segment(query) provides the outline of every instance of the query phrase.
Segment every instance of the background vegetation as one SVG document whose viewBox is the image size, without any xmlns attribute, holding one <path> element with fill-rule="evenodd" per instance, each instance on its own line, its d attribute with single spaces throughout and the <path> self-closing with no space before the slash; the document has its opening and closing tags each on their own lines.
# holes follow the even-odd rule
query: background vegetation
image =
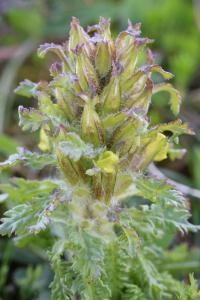
<svg viewBox="0 0 200 300">
<path fill-rule="evenodd" d="M 47 79 L 49 60 L 41 60 L 37 57 L 35 49 L 42 43 L 54 41 L 60 43 L 66 39 L 72 15 L 77 16 L 84 26 L 95 23 L 100 15 L 112 18 L 114 34 L 126 27 L 128 17 L 134 22 L 142 22 L 143 35 L 155 39 L 153 48 L 157 61 L 167 70 L 175 74 L 174 83 L 183 95 L 183 103 L 180 117 L 189 123 L 196 133 L 194 137 L 185 137 L 181 139 L 181 145 L 189 151 L 181 160 L 171 161 L 167 160 L 158 166 L 162 173 L 173 180 L 183 184 L 177 188 L 187 192 L 191 205 L 193 217 L 192 221 L 196 224 L 200 224 L 200 193 L 195 189 L 200 189 L 200 120 L 199 115 L 200 109 L 200 1 L 182 0 L 72 0 L 0 0 L 0 7 L 0 142 L 0 149 L 1 161 L 14 152 L 17 146 L 25 145 L 30 149 L 36 148 L 38 136 L 22 133 L 18 126 L 17 106 L 21 104 L 34 107 L 34 103 L 28 103 L 26 99 L 15 95 L 13 91 L 19 81 L 28 78 L 33 81 L 37 81 L 42 78 Z M 49 299 L 47 286 L 53 277 L 43 253 L 34 247 L 30 249 L 26 247 L 16 248 L 13 242 L 0 238 L 0 299 L 17 299 L 24 300 L 33 299 L 42 300 Z M 198 277 L 200 269 L 200 233 L 184 237 L 185 244 L 177 248 L 177 255 L 174 259 L 180 263 L 176 270 L 181 275 L 177 270 L 185 268 L 192 272 Z M 170 121 L 172 117 L 165 108 L 167 104 L 162 94 L 157 96 L 151 109 L 151 117 L 153 121 Z M 1 175 L 0 179 L 3 183 L 10 176 L 26 177 L 33 179 L 44 175 L 16 166 L 14 173 L 8 172 Z M 180 236 L 174 236 L 163 242 L 177 244 L 184 239 Z M 4 213 L 4 198 L 0 196 L 0 214 Z M 191 258 L 187 256 L 187 247 L 193 247 L 193 254 Z M 44 244 L 49 242 L 44 239 Z"/>
</svg>

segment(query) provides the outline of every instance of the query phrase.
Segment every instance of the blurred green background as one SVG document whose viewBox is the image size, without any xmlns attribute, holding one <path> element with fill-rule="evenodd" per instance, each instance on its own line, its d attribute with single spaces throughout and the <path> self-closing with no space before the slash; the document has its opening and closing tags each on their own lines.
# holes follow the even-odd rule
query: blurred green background
<svg viewBox="0 0 200 300">
<path fill-rule="evenodd" d="M 82 0 L 0 0 L 0 159 L 4 160 L 7 156 L 15 152 L 17 146 L 26 146 L 30 149 L 36 148 L 38 136 L 21 132 L 18 126 L 17 106 L 22 104 L 26 106 L 34 106 L 34 102 L 15 95 L 13 90 L 21 80 L 28 78 L 33 81 L 48 79 L 48 66 L 53 57 L 42 60 L 37 57 L 36 50 L 39 45 L 45 42 L 63 43 L 67 37 L 72 15 L 78 17 L 84 27 L 97 22 L 99 16 L 110 17 L 112 21 L 112 28 L 114 36 L 119 31 L 126 28 L 128 17 L 133 22 L 142 22 L 143 35 L 155 39 L 153 47 L 157 63 L 161 64 L 167 70 L 175 74 L 173 81 L 174 85 L 180 90 L 183 96 L 183 103 L 180 116 L 183 120 L 188 122 L 195 132 L 197 136 L 191 137 L 184 136 L 181 140 L 181 145 L 189 151 L 183 159 L 174 161 L 166 160 L 158 166 L 166 176 L 193 189 L 200 189 L 200 67 L 200 0 Z M 17 248 L 14 243 L 4 238 L 0 239 L 0 299 L 7 300 L 11 299 L 30 300 L 45 300 L 50 299 L 48 285 L 53 277 L 48 264 L 47 259 L 42 250 L 42 243 L 48 243 L 43 235 L 39 246 L 33 243 L 29 246 L 18 244 L 25 247 Z M 167 100 L 163 94 L 159 94 L 153 102 L 150 114 L 153 123 L 170 121 L 172 117 L 167 106 Z M 198 249 L 200 245 L 200 233 L 189 235 L 184 238 L 185 245 L 178 250 L 182 255 L 183 260 L 187 259 L 184 255 L 186 247 L 194 247 L 195 264 L 188 265 L 188 269 L 200 274 L 200 255 Z M 196 191 L 197 197 L 192 196 L 194 190 L 190 190 L 189 198 L 193 215 L 191 220 L 196 224 L 200 224 L 200 192 Z M 0 175 L 0 179 L 3 183 L 11 176 L 27 176 L 30 180 L 41 175 L 31 172 L 24 168 L 16 168 L 14 172 L 10 171 Z M 0 211 L 1 217 L 5 209 L 4 198 L 0 196 Z M 178 235 L 174 240 L 174 245 L 184 239 Z"/>
</svg>

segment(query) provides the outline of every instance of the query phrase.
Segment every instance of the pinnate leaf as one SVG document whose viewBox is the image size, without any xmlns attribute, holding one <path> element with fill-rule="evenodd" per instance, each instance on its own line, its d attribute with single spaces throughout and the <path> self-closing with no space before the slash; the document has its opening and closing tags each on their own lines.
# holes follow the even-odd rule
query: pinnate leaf
<svg viewBox="0 0 200 300">
<path fill-rule="evenodd" d="M 14 166 L 19 164 L 22 163 L 26 166 L 28 166 L 35 169 L 41 169 L 46 166 L 49 165 L 55 165 L 56 161 L 53 155 L 51 154 L 43 154 L 29 151 L 24 148 L 20 147 L 17 148 L 18 152 L 18 153 L 10 155 L 8 159 L 5 161 L 0 163 L 0 170 L 9 167 L 14 167 Z"/>
<path fill-rule="evenodd" d="M 24 130 L 28 130 L 35 131 L 39 129 L 40 127 L 48 122 L 48 119 L 46 115 L 37 110 L 33 108 L 28 109 L 23 107 L 24 106 L 19 106 L 18 110 L 19 114 L 19 124 L 22 128 Z"/>
<path fill-rule="evenodd" d="M 26 79 L 27 80 L 22 81 L 19 85 L 15 90 L 15 93 L 22 96 L 30 98 L 31 97 L 36 95 L 37 87 L 38 89 L 38 84 Z"/>
<path fill-rule="evenodd" d="M 60 148 L 63 153 L 64 154 L 70 158 L 75 161 L 77 161 L 82 157 L 80 156 L 84 156 L 88 158 L 93 158 L 103 151 L 103 148 L 97 148 L 95 149 L 92 144 L 87 144 L 75 133 L 71 133 L 73 132 L 69 133 L 68 133 L 64 141 L 60 142 Z"/>
<path fill-rule="evenodd" d="M 170 95 L 170 101 L 169 99 L 171 109 L 175 116 L 176 115 L 179 113 L 181 101 L 181 96 L 178 90 L 177 90 L 169 83 L 162 83 L 154 86 L 153 90 L 153 94 L 164 91 L 168 92 Z"/>
</svg>

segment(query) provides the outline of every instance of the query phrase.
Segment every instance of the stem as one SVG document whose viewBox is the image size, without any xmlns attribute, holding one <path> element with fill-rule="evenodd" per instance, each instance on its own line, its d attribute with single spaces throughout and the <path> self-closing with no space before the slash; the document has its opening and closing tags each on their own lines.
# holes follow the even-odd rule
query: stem
<svg viewBox="0 0 200 300">
<path fill-rule="evenodd" d="M 166 176 L 153 164 L 152 163 L 149 167 L 149 173 L 158 177 L 161 179 L 167 180 L 169 184 L 173 185 L 178 190 L 182 193 L 193 197 L 196 198 L 200 199 L 200 190 L 192 188 L 188 186 L 181 183 L 179 183 L 171 179 Z"/>
</svg>

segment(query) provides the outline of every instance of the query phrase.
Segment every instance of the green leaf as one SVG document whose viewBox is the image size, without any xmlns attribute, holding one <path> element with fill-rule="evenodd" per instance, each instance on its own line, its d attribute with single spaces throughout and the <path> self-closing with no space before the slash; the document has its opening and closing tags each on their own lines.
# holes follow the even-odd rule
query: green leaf
<svg viewBox="0 0 200 300">
<path fill-rule="evenodd" d="M 46 43 L 42 45 L 41 44 L 39 48 L 38 49 L 38 55 L 39 57 L 44 58 L 45 55 L 50 51 L 51 51 L 55 53 L 60 57 L 63 58 L 64 55 L 65 57 L 63 49 L 61 45 L 57 45 L 53 43 Z"/>
<path fill-rule="evenodd" d="M 13 208 L 9 210 L 4 214 L 5 216 L 6 217 L 2 218 L 2 223 L 0 226 L 0 234 L 2 235 L 6 235 L 11 236 L 12 234 L 21 235 L 26 233 L 34 230 L 35 233 L 46 228 L 50 221 L 49 217 L 45 214 L 45 211 L 37 215 L 39 207 L 37 205 L 37 209 L 31 205 L 29 204 L 20 204 L 22 205 L 18 205 Z M 32 230 L 31 226 L 34 226 Z"/>
<path fill-rule="evenodd" d="M 8 159 L 5 161 L 0 163 L 0 170 L 1 170 L 8 167 L 13 167 L 18 164 L 23 160 L 25 160 L 20 156 L 22 155 L 17 154 L 13 154 L 11 155 L 10 155 Z"/>
<path fill-rule="evenodd" d="M 94 280 L 100 278 L 102 270 L 102 266 L 104 262 L 104 257 L 103 244 L 100 238 L 96 236 L 94 236 L 83 230 L 80 233 L 80 237 L 79 245 L 80 249 L 78 252 L 78 258 L 73 264 L 73 269 L 87 277 L 87 276 Z"/>
<path fill-rule="evenodd" d="M 20 82 L 19 86 L 15 89 L 15 93 L 22 96 L 30 98 L 31 97 L 35 96 L 36 94 L 37 89 L 38 87 L 38 83 L 35 83 L 27 79 L 25 80 L 21 82 Z"/>
<path fill-rule="evenodd" d="M 107 129 L 109 128 L 113 128 L 120 125 L 124 120 L 125 122 L 125 120 L 127 116 L 125 112 L 117 112 L 119 113 L 111 114 L 110 114 L 103 118 L 102 123 L 103 127 Z"/>
<path fill-rule="evenodd" d="M 156 84 L 153 89 L 153 94 L 164 91 L 168 92 L 170 95 L 170 101 L 169 99 L 171 109 L 175 116 L 176 115 L 179 113 L 181 101 L 181 96 L 180 94 L 171 84 L 167 83 L 162 83 L 160 84 Z"/>
<path fill-rule="evenodd" d="M 78 135 L 74 133 L 68 133 L 65 139 L 65 141 L 60 142 L 60 148 L 64 155 L 69 156 L 72 160 L 77 161 L 80 159 L 84 152 L 86 148 L 86 145 Z"/>
<path fill-rule="evenodd" d="M 200 291 L 198 289 L 198 284 L 197 280 L 194 279 L 194 275 L 192 274 L 189 275 L 190 284 L 187 286 L 182 283 L 179 283 L 178 286 L 178 290 L 179 294 L 178 296 L 178 300 L 199 300 L 200 298 Z"/>
<path fill-rule="evenodd" d="M 58 258 L 59 259 L 54 260 L 53 264 L 52 265 L 55 273 L 54 278 L 50 286 L 52 293 L 52 300 L 68 300 L 72 298 L 70 297 L 72 293 L 70 289 L 70 283 L 72 280 L 72 272 L 69 263 L 65 262 Z"/>
<path fill-rule="evenodd" d="M 93 168 L 89 169 L 86 171 L 86 174 L 89 176 L 93 176 L 97 174 L 102 170 L 96 167 Z"/>
<path fill-rule="evenodd" d="M 40 199 L 42 202 L 42 199 L 48 197 L 54 190 L 58 188 L 58 184 L 51 180 L 26 180 L 22 178 L 13 178 L 11 182 L 11 183 L 6 184 L 1 184 L 0 186 L 0 190 L 6 193 L 9 197 L 13 204 L 18 203 L 30 202 L 35 199 Z"/>
<path fill-rule="evenodd" d="M 183 158 L 183 157 L 187 151 L 186 149 L 180 148 L 182 149 L 178 148 L 180 149 L 172 148 L 170 147 L 168 151 L 168 153 L 170 160 L 174 161 L 175 159 L 179 159 Z"/>
<path fill-rule="evenodd" d="M 69 158 L 75 161 L 81 160 L 79 159 L 83 156 L 84 156 L 88 158 L 94 158 L 101 153 L 104 149 L 100 147 L 95 149 L 94 148 L 92 144 L 87 144 L 75 133 L 71 132 L 67 134 L 64 141 L 60 142 L 59 145 L 60 149 L 64 155 L 69 156 Z"/>
<path fill-rule="evenodd" d="M 46 115 L 37 110 L 33 108 L 28 109 L 23 107 L 24 106 L 19 106 L 18 110 L 19 114 L 19 124 L 22 128 L 24 130 L 28 130 L 35 131 L 39 129 L 40 127 L 48 122 L 48 119 Z"/>
<path fill-rule="evenodd" d="M 51 154 L 46 154 L 36 153 L 29 151 L 24 148 L 20 147 L 17 148 L 18 152 L 18 153 L 10 155 L 8 159 L 5 161 L 0 163 L 0 170 L 5 168 L 12 167 L 13 167 L 21 163 L 22 163 L 26 166 L 30 166 L 32 168 L 37 169 L 41 169 L 49 165 L 54 165 L 56 164 L 56 160 L 54 156 Z"/>
<path fill-rule="evenodd" d="M 71 68 L 70 64 L 69 59 L 65 54 L 63 47 L 61 45 L 57 45 L 53 43 L 46 43 L 42 45 L 41 44 L 38 50 L 38 56 L 42 58 L 46 55 L 49 51 L 55 53 L 65 65 L 67 69 L 68 70 L 72 69 Z"/>
<path fill-rule="evenodd" d="M 58 199 L 54 193 L 58 187 L 58 185 L 52 181 L 48 180 L 36 181 L 28 181 L 21 178 L 17 178 L 13 180 L 13 185 L 2 184 L 0 187 L 2 191 L 6 192 L 8 194 L 9 200 L 12 200 L 12 204 L 18 204 L 4 213 L 5 217 L 2 219 L 2 223 L 0 226 L 0 234 L 5 235 L 13 235 L 11 234 L 21 235 L 33 232 L 33 233 L 37 233 L 45 229 L 50 222 L 50 217 L 60 203 Z"/>
<path fill-rule="evenodd" d="M 173 78 L 173 74 L 171 74 L 171 73 L 164 70 L 161 66 L 157 65 L 149 65 L 151 66 L 146 66 L 147 71 L 154 72 L 158 73 L 163 76 L 163 78 L 168 80 L 172 78 Z"/>
<path fill-rule="evenodd" d="M 143 177 L 139 177 L 137 181 L 136 187 L 137 187 L 139 191 L 137 195 L 156 203 L 151 206 L 149 212 L 151 216 L 152 212 L 152 219 L 154 223 L 158 221 L 158 225 L 161 229 L 164 224 L 166 224 L 176 228 L 182 232 L 193 231 L 197 231 L 200 227 L 192 224 L 188 221 L 190 214 L 188 210 L 186 201 L 181 193 L 175 190 L 173 186 L 167 185 L 164 181 L 153 178 Z"/>
<path fill-rule="evenodd" d="M 64 111 L 57 103 L 53 103 L 53 102 L 49 94 L 45 91 L 41 92 L 39 92 L 37 96 L 38 96 L 39 112 L 46 120 L 44 123 L 51 121 L 53 125 L 53 126 L 58 127 L 62 124 L 63 126 L 67 126 L 69 125 L 67 120 L 66 115 Z"/>
<path fill-rule="evenodd" d="M 130 257 L 128 256 L 126 251 L 123 251 L 123 246 L 122 248 L 119 240 L 117 241 L 113 241 L 110 243 L 106 249 L 105 262 L 105 268 L 107 276 L 107 282 L 109 287 L 111 291 L 111 294 L 114 299 L 117 299 L 117 297 L 120 293 L 120 292 L 128 281 L 128 274 L 130 263 Z"/>
<path fill-rule="evenodd" d="M 187 123 L 181 123 L 183 122 L 179 119 L 168 123 L 155 126 L 152 130 L 154 130 L 154 129 L 160 132 L 163 132 L 168 131 L 172 132 L 174 137 L 176 137 L 183 134 L 187 134 L 194 135 L 194 132 L 189 127 Z"/>
<path fill-rule="evenodd" d="M 142 288 L 137 285 L 130 283 L 132 284 L 127 283 L 129 284 L 126 284 L 126 289 L 123 297 L 124 299 L 125 300 L 150 300 L 149 298 L 147 299 L 145 294 L 143 292 Z"/>
</svg>

